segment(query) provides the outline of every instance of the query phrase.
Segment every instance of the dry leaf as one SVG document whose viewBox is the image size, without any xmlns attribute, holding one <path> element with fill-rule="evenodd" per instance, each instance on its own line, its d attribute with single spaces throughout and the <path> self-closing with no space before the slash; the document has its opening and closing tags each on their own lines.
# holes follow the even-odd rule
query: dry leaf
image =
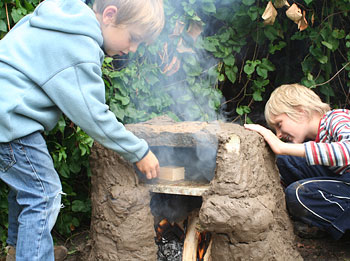
<svg viewBox="0 0 350 261">
<path fill-rule="evenodd" d="M 180 66 L 181 62 L 180 64 L 179 58 L 178 60 L 176 56 L 174 56 L 170 64 L 166 65 L 163 70 L 162 73 L 167 74 L 169 76 L 175 73 L 179 70 Z"/>
<path fill-rule="evenodd" d="M 180 38 L 176 49 L 179 53 L 187 53 L 185 52 L 191 53 L 195 53 L 193 49 L 185 46 L 184 43 L 183 38 Z"/>
<path fill-rule="evenodd" d="M 293 21 L 297 24 L 298 24 L 300 19 L 302 19 L 302 15 L 303 16 L 300 8 L 294 3 L 286 12 L 287 17 Z"/>
<path fill-rule="evenodd" d="M 282 8 L 284 6 L 288 6 L 288 7 L 290 6 L 287 0 L 275 0 L 274 2 L 274 6 L 277 8 Z"/>
<path fill-rule="evenodd" d="M 193 39 L 195 41 L 202 32 L 203 31 L 203 27 L 201 23 L 192 21 L 190 24 L 188 29 L 187 32 Z"/>
<path fill-rule="evenodd" d="M 166 41 L 163 46 L 163 52 L 161 53 L 159 52 L 158 54 L 162 62 L 161 64 L 164 64 L 168 59 L 168 45 Z"/>
<path fill-rule="evenodd" d="M 271 1 L 269 1 L 262 16 L 262 17 L 264 20 L 264 24 L 268 25 L 272 25 L 274 22 L 277 15 L 277 12 Z"/>
<path fill-rule="evenodd" d="M 171 33 L 170 37 L 179 36 L 183 31 L 185 26 L 184 22 L 177 20 L 172 34 Z"/>
<path fill-rule="evenodd" d="M 313 26 L 314 25 L 315 17 L 314 18 L 314 13 L 313 13 L 311 18 L 311 22 Z"/>
<path fill-rule="evenodd" d="M 299 20 L 298 25 L 298 29 L 301 31 L 305 30 L 308 26 L 308 23 L 305 17 L 306 13 L 304 9 L 302 19 Z"/>
</svg>

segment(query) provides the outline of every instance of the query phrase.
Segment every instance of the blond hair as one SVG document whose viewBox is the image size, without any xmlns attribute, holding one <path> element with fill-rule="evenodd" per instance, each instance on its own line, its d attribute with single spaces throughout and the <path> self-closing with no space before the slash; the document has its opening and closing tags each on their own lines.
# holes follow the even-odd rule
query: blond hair
<svg viewBox="0 0 350 261">
<path fill-rule="evenodd" d="M 273 118 L 281 114 L 285 114 L 294 121 L 299 122 L 303 113 L 306 112 L 308 117 L 311 118 L 311 115 L 316 112 L 322 115 L 330 110 L 330 106 L 326 103 L 322 102 L 319 96 L 315 92 L 308 88 L 302 85 L 296 83 L 294 84 L 289 84 L 283 85 L 275 89 L 272 93 L 270 97 L 265 106 L 265 118 L 269 126 L 272 127 L 274 124 Z"/>
<path fill-rule="evenodd" d="M 99 14 L 102 14 L 107 6 L 114 6 L 118 8 L 118 15 L 117 13 L 115 24 L 118 25 L 134 26 L 142 28 L 142 41 L 149 43 L 153 41 L 160 33 L 164 26 L 164 17 L 163 0 L 95 0 L 93 6 L 94 11 Z"/>
</svg>

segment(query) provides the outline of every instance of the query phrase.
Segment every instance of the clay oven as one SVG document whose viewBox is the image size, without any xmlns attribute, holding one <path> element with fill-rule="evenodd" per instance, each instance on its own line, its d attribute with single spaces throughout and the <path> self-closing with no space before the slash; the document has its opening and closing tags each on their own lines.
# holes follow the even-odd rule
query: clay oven
<svg viewBox="0 0 350 261">
<path fill-rule="evenodd" d="M 185 180 L 181 182 L 176 181 L 159 183 L 154 181 L 148 182 L 139 175 L 133 166 L 111 151 L 95 143 L 91 157 L 92 177 L 92 199 L 91 252 L 88 260 L 157 260 L 158 247 L 155 242 L 156 235 L 154 227 L 156 217 L 152 214 L 151 207 L 152 196 L 158 193 L 169 195 L 181 195 L 200 198 L 198 224 L 203 231 L 210 232 L 212 241 L 211 250 L 211 260 L 302 260 L 295 247 L 294 236 L 291 223 L 286 210 L 283 190 L 280 184 L 274 156 L 262 138 L 257 134 L 246 130 L 237 124 L 218 122 L 207 123 L 203 122 L 185 122 L 175 123 L 166 118 L 158 118 L 148 122 L 126 125 L 127 128 L 138 136 L 145 139 L 159 159 L 161 166 L 185 167 Z"/>
</svg>

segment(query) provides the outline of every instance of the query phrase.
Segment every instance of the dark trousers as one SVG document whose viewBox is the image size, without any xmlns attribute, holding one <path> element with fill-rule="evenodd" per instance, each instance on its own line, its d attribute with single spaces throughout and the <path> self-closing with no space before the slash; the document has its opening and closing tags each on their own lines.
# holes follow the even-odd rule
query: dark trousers
<svg viewBox="0 0 350 261">
<path fill-rule="evenodd" d="M 345 231 L 350 229 L 350 173 L 346 173 L 339 175 L 334 173 L 324 166 L 311 166 L 307 164 L 304 157 L 284 156 L 277 156 L 277 164 L 281 177 L 281 181 L 286 188 L 285 190 L 287 207 L 289 212 L 293 218 L 298 219 L 310 225 L 318 227 L 330 233 L 334 239 L 338 239 L 343 235 Z"/>
</svg>

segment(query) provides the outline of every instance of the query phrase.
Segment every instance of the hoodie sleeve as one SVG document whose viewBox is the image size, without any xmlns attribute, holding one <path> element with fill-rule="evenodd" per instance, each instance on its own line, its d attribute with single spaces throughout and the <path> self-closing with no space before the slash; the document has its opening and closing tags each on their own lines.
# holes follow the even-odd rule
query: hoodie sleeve
<svg viewBox="0 0 350 261">
<path fill-rule="evenodd" d="M 149 150 L 148 145 L 144 140 L 138 138 L 132 133 L 126 129 L 122 123 L 118 122 L 115 116 L 109 109 L 105 102 L 105 91 L 104 83 L 101 77 L 101 70 L 98 64 L 92 63 L 82 63 L 67 68 L 59 72 L 49 79 L 42 87 L 47 94 L 66 116 L 85 131 L 90 136 L 104 146 L 115 151 L 128 160 L 133 163 L 142 159 Z"/>
</svg>

